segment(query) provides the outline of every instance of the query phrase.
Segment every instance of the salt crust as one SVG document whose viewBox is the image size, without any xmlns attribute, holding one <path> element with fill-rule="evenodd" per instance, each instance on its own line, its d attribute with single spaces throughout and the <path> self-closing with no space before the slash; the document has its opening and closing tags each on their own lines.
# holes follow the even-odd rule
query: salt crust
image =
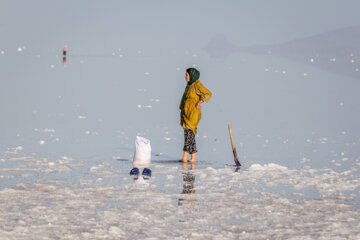
<svg viewBox="0 0 360 240">
<path fill-rule="evenodd" d="M 331 169 L 314 169 L 306 168 L 298 170 L 270 163 L 264 165 L 254 164 L 237 172 L 230 168 L 215 169 L 210 167 L 192 171 L 184 171 L 179 168 L 159 165 L 154 168 L 154 177 L 150 180 L 140 179 L 133 181 L 125 180 L 116 184 L 107 184 L 97 181 L 99 177 L 104 178 L 113 170 L 113 175 L 124 175 L 125 170 L 120 172 L 109 162 L 103 162 L 96 166 L 88 168 L 88 175 L 95 177 L 71 182 L 67 179 L 21 183 L 12 188 L 5 188 L 0 191 L 0 239 L 360 239 L 360 216 L 358 207 L 349 193 L 356 193 L 360 185 L 358 168 L 352 168 L 343 172 L 336 172 Z M 16 167 L 1 170 L 2 175 L 10 175 L 18 171 L 39 171 L 46 174 L 54 167 L 61 169 L 66 166 L 70 169 L 83 166 L 76 160 L 68 158 L 51 161 L 29 157 L 18 161 Z M 320 194 L 316 197 L 309 197 L 301 191 L 312 187 Z M 286 186 L 297 193 L 290 197 L 282 192 L 281 186 Z M 191 184 L 189 180 L 194 179 L 192 194 L 182 194 Z M 160 187 L 160 181 L 166 181 L 167 185 Z M 5 163 L 15 159 L 5 158 Z M 181 176 L 195 176 L 187 178 Z"/>
</svg>

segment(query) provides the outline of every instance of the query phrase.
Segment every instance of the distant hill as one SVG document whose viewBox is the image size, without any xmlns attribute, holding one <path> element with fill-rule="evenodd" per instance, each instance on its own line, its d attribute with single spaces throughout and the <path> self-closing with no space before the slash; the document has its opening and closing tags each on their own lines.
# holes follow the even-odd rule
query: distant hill
<svg viewBox="0 0 360 240">
<path fill-rule="evenodd" d="M 204 50 L 212 57 L 219 58 L 225 57 L 229 55 L 238 51 L 240 47 L 235 46 L 234 44 L 230 43 L 226 36 L 224 35 L 219 34 L 219 35 L 214 36 L 203 49 Z"/>
<path fill-rule="evenodd" d="M 353 77 L 360 78 L 360 26 L 356 26 L 328 32 L 309 37 L 298 39 L 280 44 L 270 45 L 257 45 L 245 47 L 237 47 L 229 42 L 226 38 L 217 36 L 212 39 L 204 48 L 211 57 L 223 57 L 233 53 L 242 52 L 256 54 L 264 54 L 284 57 L 290 60 L 312 65 L 328 71 Z"/>
</svg>

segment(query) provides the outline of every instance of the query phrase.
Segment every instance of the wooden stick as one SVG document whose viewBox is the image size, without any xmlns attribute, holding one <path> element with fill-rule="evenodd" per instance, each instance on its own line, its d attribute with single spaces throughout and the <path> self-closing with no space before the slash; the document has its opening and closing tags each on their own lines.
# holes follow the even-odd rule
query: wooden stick
<svg viewBox="0 0 360 240">
<path fill-rule="evenodd" d="M 231 126 L 232 125 L 228 124 L 229 132 L 231 141 L 232 147 L 234 158 L 234 160 L 237 166 L 241 166 L 241 165 L 238 159 L 236 151 L 234 144 L 232 133 Z"/>
</svg>

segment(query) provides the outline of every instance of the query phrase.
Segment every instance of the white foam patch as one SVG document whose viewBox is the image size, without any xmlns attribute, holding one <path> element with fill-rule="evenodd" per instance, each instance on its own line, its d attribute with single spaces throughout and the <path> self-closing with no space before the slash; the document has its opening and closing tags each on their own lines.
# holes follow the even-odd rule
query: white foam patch
<svg viewBox="0 0 360 240">
<path fill-rule="evenodd" d="M 265 171 L 269 170 L 270 171 L 279 170 L 281 171 L 288 170 L 288 168 L 283 166 L 272 163 L 270 163 L 262 166 L 263 165 L 258 164 L 254 164 L 249 167 L 249 171 Z"/>
<path fill-rule="evenodd" d="M 8 150 L 4 153 L 7 154 L 12 154 L 16 155 L 17 154 L 24 149 L 23 148 L 22 146 L 18 146 L 16 147 L 6 149 Z"/>
<path fill-rule="evenodd" d="M 14 163 L 10 165 L 0 169 L 0 174 L 3 176 L 1 177 L 9 179 L 18 177 L 23 178 L 31 177 L 37 174 L 45 174 L 66 172 L 70 172 L 75 168 L 79 167 L 83 165 L 83 163 L 72 158 L 64 156 L 54 159 L 50 160 L 46 158 L 38 158 L 34 155 L 28 156 L 19 156 L 3 159 L 5 161 Z"/>
<path fill-rule="evenodd" d="M 47 133 L 55 133 L 55 129 L 46 128 L 42 130 L 42 132 Z"/>
<path fill-rule="evenodd" d="M 94 172 L 105 169 L 110 167 L 110 164 L 106 162 L 104 162 L 96 166 L 93 166 L 90 168 L 90 172 Z"/>
<path fill-rule="evenodd" d="M 144 105 L 138 104 L 137 107 L 140 108 L 152 108 L 152 105 Z"/>
</svg>

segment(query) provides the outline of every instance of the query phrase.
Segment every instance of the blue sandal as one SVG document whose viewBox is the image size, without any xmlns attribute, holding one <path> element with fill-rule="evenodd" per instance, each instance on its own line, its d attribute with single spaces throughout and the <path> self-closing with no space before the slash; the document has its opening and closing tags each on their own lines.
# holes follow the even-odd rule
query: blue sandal
<svg viewBox="0 0 360 240">
<path fill-rule="evenodd" d="M 130 171 L 130 175 L 138 175 L 139 173 L 139 169 L 138 168 L 134 168 Z"/>
<path fill-rule="evenodd" d="M 142 174 L 143 175 L 151 177 L 149 176 L 151 176 L 151 172 L 152 172 L 150 169 L 146 168 L 144 168 Z"/>
</svg>

